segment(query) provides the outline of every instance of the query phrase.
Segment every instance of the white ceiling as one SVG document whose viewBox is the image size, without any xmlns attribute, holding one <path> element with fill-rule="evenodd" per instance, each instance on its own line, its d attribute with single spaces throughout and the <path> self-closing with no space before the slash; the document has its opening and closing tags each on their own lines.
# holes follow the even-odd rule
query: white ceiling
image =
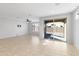
<svg viewBox="0 0 79 59">
<path fill-rule="evenodd" d="M 0 3 L 0 16 L 7 16 L 20 17 L 32 16 L 37 17 L 41 17 L 50 15 L 54 15 L 62 13 L 67 13 L 73 11 L 75 8 L 76 10 L 76 8 L 79 4 L 71 3 L 73 4 L 63 3 L 58 4 L 54 3 Z"/>
</svg>

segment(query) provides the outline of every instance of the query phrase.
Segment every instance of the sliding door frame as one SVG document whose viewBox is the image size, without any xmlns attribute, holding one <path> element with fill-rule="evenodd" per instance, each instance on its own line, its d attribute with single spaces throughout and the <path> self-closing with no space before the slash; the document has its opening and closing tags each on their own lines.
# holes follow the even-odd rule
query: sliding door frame
<svg viewBox="0 0 79 59">
<path fill-rule="evenodd" d="M 46 38 L 46 24 L 52 22 L 64 22 L 64 38 L 67 42 L 66 37 L 66 28 L 67 18 L 55 18 L 57 19 L 53 19 L 45 20 L 44 23 L 45 27 L 44 28 L 44 38 Z"/>
</svg>

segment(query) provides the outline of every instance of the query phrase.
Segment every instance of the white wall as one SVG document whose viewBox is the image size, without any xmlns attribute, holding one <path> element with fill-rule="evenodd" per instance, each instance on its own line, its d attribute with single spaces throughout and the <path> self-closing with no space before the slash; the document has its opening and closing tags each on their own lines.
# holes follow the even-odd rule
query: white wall
<svg viewBox="0 0 79 59">
<path fill-rule="evenodd" d="M 7 38 L 8 37 L 12 37 L 21 35 L 29 33 L 28 32 L 27 26 L 28 27 L 26 22 L 24 21 L 19 20 L 21 19 L 7 17 L 0 17 L 0 39 Z M 18 23 L 20 25 L 22 25 L 22 27 L 20 28 L 17 27 Z"/>
<path fill-rule="evenodd" d="M 72 32 L 73 36 L 72 37 L 74 44 L 76 47 L 77 48 L 79 49 L 79 13 L 78 15 L 79 11 L 79 10 L 75 10 L 72 14 Z"/>
<path fill-rule="evenodd" d="M 7 37 L 11 37 L 18 36 L 26 34 L 29 35 L 30 34 L 31 36 L 32 32 L 32 22 L 40 22 L 39 21 L 39 19 L 34 17 L 30 17 L 29 19 L 31 22 L 27 22 L 26 20 L 27 18 L 13 17 L 4 16 L 0 16 L 0 39 L 7 38 Z M 21 25 L 21 27 L 17 27 L 17 25 Z"/>
<path fill-rule="evenodd" d="M 28 35 L 31 35 L 32 33 L 32 22 L 29 22 L 28 25 Z"/>
<path fill-rule="evenodd" d="M 17 20 L 16 23 L 16 34 L 17 36 L 20 35 L 28 34 L 28 28 L 29 24 L 25 21 L 21 21 L 22 19 L 21 20 Z M 17 27 L 18 24 L 22 26 L 21 27 Z"/>
<path fill-rule="evenodd" d="M 63 18 L 67 17 L 66 32 L 66 37 L 67 43 L 68 43 L 72 44 L 73 42 L 73 40 L 71 38 L 72 34 L 71 36 L 71 22 L 72 18 L 71 17 L 71 13 L 67 13 L 69 14 L 64 14 L 56 15 L 49 17 L 51 16 L 45 17 L 40 18 L 40 34 L 39 34 L 41 39 L 44 39 L 44 20 L 52 19 L 59 18 Z"/>
</svg>

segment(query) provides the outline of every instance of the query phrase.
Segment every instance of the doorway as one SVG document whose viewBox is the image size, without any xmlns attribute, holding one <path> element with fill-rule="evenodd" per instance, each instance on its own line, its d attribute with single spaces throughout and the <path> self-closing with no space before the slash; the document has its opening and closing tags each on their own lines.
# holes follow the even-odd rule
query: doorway
<svg viewBox="0 0 79 59">
<path fill-rule="evenodd" d="M 64 41 L 66 41 L 66 22 L 67 18 L 63 18 L 61 19 L 57 19 L 45 20 L 44 22 L 45 26 L 44 31 L 44 38 L 53 40 L 54 39 Z"/>
<path fill-rule="evenodd" d="M 38 35 L 39 33 L 39 22 L 32 22 L 32 34 L 34 35 Z"/>
</svg>

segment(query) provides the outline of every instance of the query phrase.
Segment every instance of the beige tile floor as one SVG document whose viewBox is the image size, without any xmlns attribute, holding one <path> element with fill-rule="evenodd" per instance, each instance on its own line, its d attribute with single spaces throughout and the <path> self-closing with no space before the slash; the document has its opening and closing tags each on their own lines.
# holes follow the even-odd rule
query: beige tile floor
<svg viewBox="0 0 79 59">
<path fill-rule="evenodd" d="M 78 50 L 71 45 L 67 44 L 64 42 L 53 40 L 41 39 L 40 40 L 38 36 L 27 36 L 25 35 L 23 36 L 11 38 L 1 39 L 0 42 L 0 55 L 3 56 L 28 56 L 26 55 L 31 56 L 64 56 L 71 55 L 72 56 L 79 55 L 79 50 Z"/>
</svg>

